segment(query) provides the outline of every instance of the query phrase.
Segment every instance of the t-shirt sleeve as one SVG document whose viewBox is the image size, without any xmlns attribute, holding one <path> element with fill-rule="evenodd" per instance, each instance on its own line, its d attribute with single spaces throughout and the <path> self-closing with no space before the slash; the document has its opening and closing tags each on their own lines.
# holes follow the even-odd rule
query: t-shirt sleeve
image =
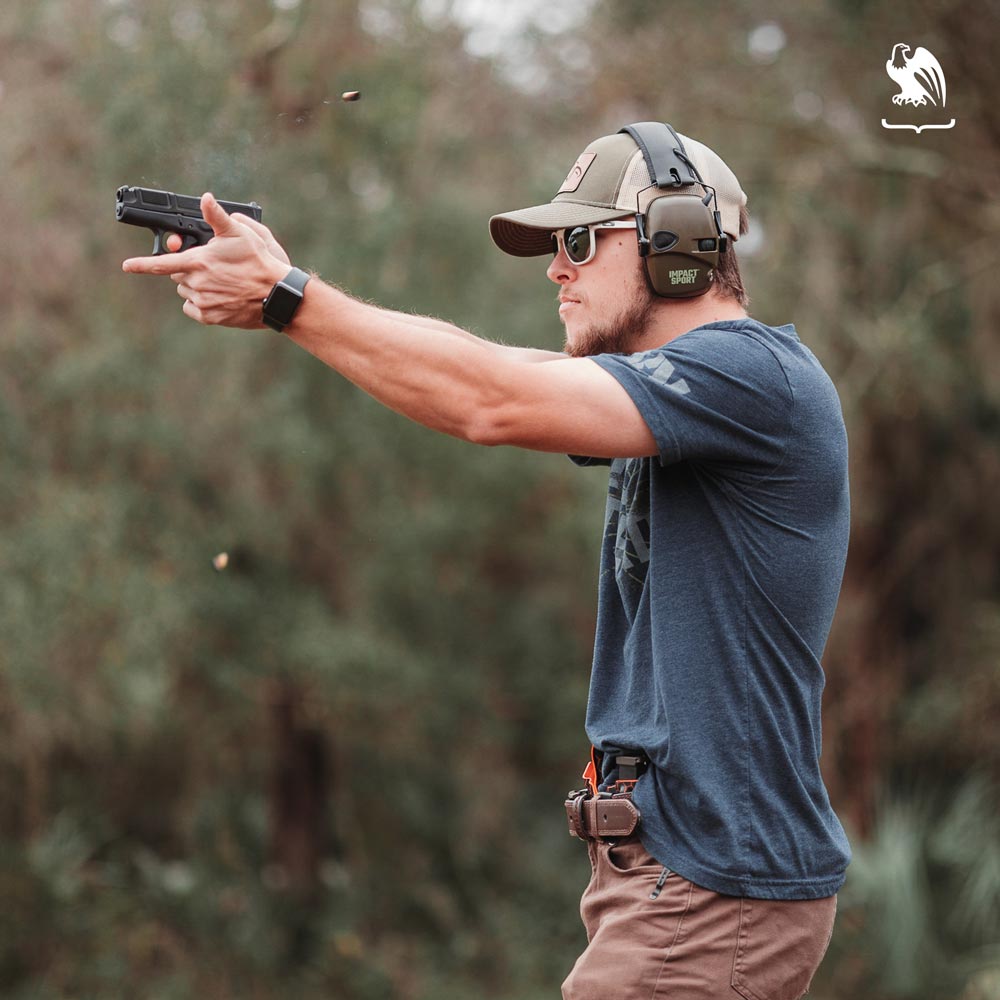
<svg viewBox="0 0 1000 1000">
<path fill-rule="evenodd" d="M 794 396 L 780 362 L 771 349 L 743 331 L 708 329 L 689 332 L 660 348 L 632 355 L 604 354 L 590 359 L 609 372 L 628 392 L 657 442 L 661 464 L 665 465 L 682 460 L 724 463 L 741 466 L 750 474 L 764 474 L 781 462 L 790 423 Z"/>
</svg>

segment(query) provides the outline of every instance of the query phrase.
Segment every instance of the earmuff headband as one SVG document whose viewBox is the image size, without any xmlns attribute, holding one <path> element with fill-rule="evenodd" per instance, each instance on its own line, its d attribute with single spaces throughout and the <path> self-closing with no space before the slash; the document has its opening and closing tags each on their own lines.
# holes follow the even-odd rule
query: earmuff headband
<svg viewBox="0 0 1000 1000">
<path fill-rule="evenodd" d="M 623 127 L 619 132 L 627 134 L 634 140 L 642 152 L 652 180 L 660 188 L 688 186 L 701 183 L 700 176 L 686 155 L 683 144 L 671 126 L 658 122 L 641 122 Z"/>
</svg>

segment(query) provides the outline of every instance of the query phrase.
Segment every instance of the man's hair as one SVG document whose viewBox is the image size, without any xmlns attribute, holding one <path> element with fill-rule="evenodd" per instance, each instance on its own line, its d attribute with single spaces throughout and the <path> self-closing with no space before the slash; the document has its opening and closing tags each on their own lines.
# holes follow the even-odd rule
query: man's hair
<svg viewBox="0 0 1000 1000">
<path fill-rule="evenodd" d="M 749 305 L 749 297 L 744 287 L 734 247 L 732 243 L 727 251 L 719 256 L 719 263 L 716 269 L 716 273 L 714 287 L 719 295 L 735 300 L 743 309 L 747 309 Z M 749 216 L 745 205 L 740 207 L 739 222 L 739 236 L 743 236 L 749 231 Z"/>
</svg>

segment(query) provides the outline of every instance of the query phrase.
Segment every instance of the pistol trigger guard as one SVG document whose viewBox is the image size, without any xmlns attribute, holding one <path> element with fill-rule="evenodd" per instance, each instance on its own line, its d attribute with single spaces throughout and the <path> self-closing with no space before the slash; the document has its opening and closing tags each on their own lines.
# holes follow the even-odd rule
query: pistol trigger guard
<svg viewBox="0 0 1000 1000">
<path fill-rule="evenodd" d="M 197 234 L 186 233 L 178 233 L 174 230 L 162 229 L 155 232 L 153 255 L 163 255 L 182 252 L 200 244 Z M 172 235 L 178 235 L 182 241 L 181 245 L 177 251 L 170 251 L 166 245 L 166 239 Z"/>
</svg>

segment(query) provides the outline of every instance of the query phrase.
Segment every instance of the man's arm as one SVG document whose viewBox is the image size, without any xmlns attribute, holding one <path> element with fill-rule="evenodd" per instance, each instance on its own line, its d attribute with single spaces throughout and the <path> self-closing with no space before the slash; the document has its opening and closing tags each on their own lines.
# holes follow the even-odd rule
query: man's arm
<svg viewBox="0 0 1000 1000">
<path fill-rule="evenodd" d="M 448 325 L 419 324 L 355 300 L 329 285 L 311 281 L 301 307 L 284 334 L 389 407 L 428 427 L 487 446 L 505 444 L 545 451 L 612 457 L 657 453 L 656 443 L 627 393 L 613 377 L 591 361 L 497 345 Z"/>
<path fill-rule="evenodd" d="M 380 310 L 388 315 L 426 329 L 434 329 L 468 339 L 479 340 L 492 346 L 498 353 L 530 363 L 563 359 L 569 357 L 563 353 L 532 348 L 515 347 L 483 340 L 453 324 L 436 318 L 383 309 Z"/>
<path fill-rule="evenodd" d="M 483 445 L 507 444 L 544 451 L 604 457 L 630 457 L 657 454 L 656 442 L 628 394 L 612 376 L 590 361 L 493 344 L 439 320 L 406 316 L 363 303 L 314 278 L 285 335 L 388 407 L 428 427 Z M 132 259 L 122 266 L 128 272 L 170 275 L 178 286 L 185 314 L 200 322 L 252 329 L 262 328 L 261 302 L 289 268 L 284 254 L 277 257 L 257 228 L 225 213 L 211 195 L 202 197 L 203 216 L 211 223 L 217 236 L 206 246 L 167 256 Z"/>
</svg>

